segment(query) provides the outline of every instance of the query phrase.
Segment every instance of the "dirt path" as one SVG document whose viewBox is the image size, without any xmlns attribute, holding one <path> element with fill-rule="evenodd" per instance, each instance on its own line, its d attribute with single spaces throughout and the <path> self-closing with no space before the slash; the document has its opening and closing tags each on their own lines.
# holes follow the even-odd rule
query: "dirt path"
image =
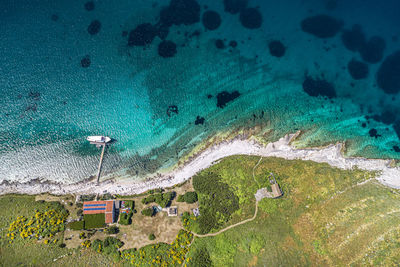
<svg viewBox="0 0 400 267">
<path fill-rule="evenodd" d="M 254 213 L 253 217 L 237 223 L 229 226 L 215 233 L 204 234 L 204 235 L 193 233 L 194 236 L 202 238 L 202 237 L 206 237 L 215 236 L 224 232 L 228 230 L 238 226 L 254 220 L 256 218 L 258 211 L 258 202 L 256 201 L 255 209 L 255 213 Z"/>
<path fill-rule="evenodd" d="M 194 236 L 202 238 L 202 237 L 206 237 L 215 236 L 224 232 L 228 230 L 238 226 L 254 220 L 256 218 L 258 211 L 258 202 L 256 199 L 255 210 L 253 217 L 242 221 L 235 224 L 229 226 L 215 233 L 204 234 L 204 235 L 193 233 Z M 253 173 L 252 171 L 254 181 L 258 184 L 255 178 L 254 172 L 257 166 L 261 163 L 262 157 L 261 157 L 259 161 L 257 163 L 253 168 Z"/>
</svg>

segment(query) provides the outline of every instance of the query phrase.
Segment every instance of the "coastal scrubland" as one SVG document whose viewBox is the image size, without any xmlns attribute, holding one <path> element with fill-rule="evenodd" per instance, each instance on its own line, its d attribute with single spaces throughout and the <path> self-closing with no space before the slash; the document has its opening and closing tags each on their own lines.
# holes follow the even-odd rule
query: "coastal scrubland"
<svg viewBox="0 0 400 267">
<path fill-rule="evenodd" d="M 180 216 L 171 218 L 161 213 L 149 218 L 140 212 L 149 207 L 144 198 L 152 200 L 154 192 L 128 198 L 135 201 L 138 213 L 132 215 L 131 224 L 119 225 L 118 233 L 110 236 L 106 231 L 82 239 L 78 248 L 62 247 L 65 232 L 60 231 L 52 236 L 41 239 L 17 238 L 11 240 L 7 235 L 10 224 L 22 215 L 28 218 L 38 211 L 43 212 L 58 205 L 50 202 L 36 201 L 34 196 L 8 195 L 0 197 L 1 219 L 0 260 L 2 265 L 11 266 L 19 264 L 31 266 L 55 265 L 102 266 L 180 266 L 184 263 L 188 266 L 257 266 L 294 265 L 298 266 L 393 265 L 400 260 L 400 196 L 398 191 L 384 186 L 375 180 L 376 173 L 356 169 L 348 170 L 333 168 L 327 164 L 298 160 L 286 160 L 278 158 L 261 158 L 257 156 L 233 156 L 224 159 L 194 176 L 189 182 L 179 187 L 165 190 L 163 194 L 174 191 L 177 196 L 170 204 L 178 206 Z M 258 211 L 255 219 L 240 225 L 235 225 L 254 216 L 256 207 L 255 192 L 261 188 L 270 188 L 269 173 L 272 173 L 284 194 L 276 199 L 265 198 L 258 202 Z M 161 225 L 173 228 L 174 237 L 162 238 L 167 229 Z M 143 232 L 143 246 L 138 246 L 135 235 Z M 198 206 L 200 214 L 197 218 L 189 210 Z M 180 195 L 183 201 L 185 194 L 191 204 L 176 201 Z M 67 202 L 63 202 L 65 210 L 72 209 Z M 218 232 L 228 227 L 234 227 L 223 232 Z"/>
</svg>

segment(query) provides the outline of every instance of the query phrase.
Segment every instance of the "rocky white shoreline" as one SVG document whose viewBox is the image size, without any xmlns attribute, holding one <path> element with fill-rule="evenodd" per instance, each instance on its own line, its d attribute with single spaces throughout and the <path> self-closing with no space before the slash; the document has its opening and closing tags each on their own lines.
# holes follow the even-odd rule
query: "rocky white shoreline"
<svg viewBox="0 0 400 267">
<path fill-rule="evenodd" d="M 342 144 L 340 143 L 322 148 L 300 149 L 296 149 L 290 144 L 293 139 L 297 137 L 297 134 L 290 134 L 280 139 L 265 146 L 253 140 L 244 140 L 236 139 L 220 143 L 210 147 L 197 155 L 190 161 L 184 164 L 180 167 L 172 171 L 150 179 L 133 181 L 125 180 L 118 181 L 112 180 L 108 180 L 99 184 L 94 181 L 85 181 L 71 185 L 57 184 L 37 181 L 23 184 L 19 183 L 2 183 L 0 186 L 0 194 L 16 193 L 23 194 L 38 194 L 47 192 L 54 194 L 80 194 L 107 193 L 125 195 L 136 194 L 144 192 L 150 189 L 170 187 L 183 182 L 187 180 L 198 172 L 209 167 L 225 157 L 235 155 L 254 155 L 266 157 L 278 157 L 288 159 L 294 159 L 309 160 L 322 163 L 327 163 L 332 166 L 344 169 L 350 169 L 354 167 L 365 170 L 372 171 L 378 171 L 379 174 L 376 179 L 381 183 L 390 187 L 400 189 L 400 167 L 390 167 L 391 160 L 356 158 L 345 158 L 342 153 Z"/>
</svg>

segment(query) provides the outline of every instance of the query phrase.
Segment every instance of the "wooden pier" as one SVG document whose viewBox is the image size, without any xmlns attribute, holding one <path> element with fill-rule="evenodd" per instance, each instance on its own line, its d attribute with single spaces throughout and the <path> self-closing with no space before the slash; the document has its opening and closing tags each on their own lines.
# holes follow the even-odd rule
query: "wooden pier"
<svg viewBox="0 0 400 267">
<path fill-rule="evenodd" d="M 97 175 L 97 183 L 99 183 L 101 171 L 103 159 L 104 158 L 104 154 L 106 146 L 106 144 L 102 144 L 101 147 L 102 145 L 102 149 L 99 163 Z"/>
</svg>

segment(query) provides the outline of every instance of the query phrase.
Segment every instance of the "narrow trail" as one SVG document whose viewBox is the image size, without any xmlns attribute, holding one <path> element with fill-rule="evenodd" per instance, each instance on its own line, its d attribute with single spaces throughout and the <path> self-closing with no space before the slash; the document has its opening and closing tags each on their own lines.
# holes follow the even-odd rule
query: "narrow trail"
<svg viewBox="0 0 400 267">
<path fill-rule="evenodd" d="M 202 238 L 203 237 L 217 236 L 218 235 L 228 230 L 238 226 L 254 220 L 257 216 L 258 212 L 258 201 L 256 200 L 255 206 L 255 210 L 254 215 L 250 218 L 237 223 L 229 226 L 215 233 L 204 234 L 204 235 L 193 233 L 194 236 Z M 254 181 L 258 184 L 255 178 L 254 172 L 256 167 L 261 163 L 262 157 L 261 157 L 259 161 L 257 163 L 253 168 L 253 177 Z"/>
<path fill-rule="evenodd" d="M 194 236 L 202 238 L 205 237 L 215 236 L 220 234 L 228 230 L 238 226 L 254 220 L 256 218 L 258 211 L 258 201 L 256 201 L 255 210 L 255 212 L 252 218 L 247 219 L 237 223 L 229 226 L 215 233 L 204 234 L 204 235 L 193 233 Z"/>
</svg>

